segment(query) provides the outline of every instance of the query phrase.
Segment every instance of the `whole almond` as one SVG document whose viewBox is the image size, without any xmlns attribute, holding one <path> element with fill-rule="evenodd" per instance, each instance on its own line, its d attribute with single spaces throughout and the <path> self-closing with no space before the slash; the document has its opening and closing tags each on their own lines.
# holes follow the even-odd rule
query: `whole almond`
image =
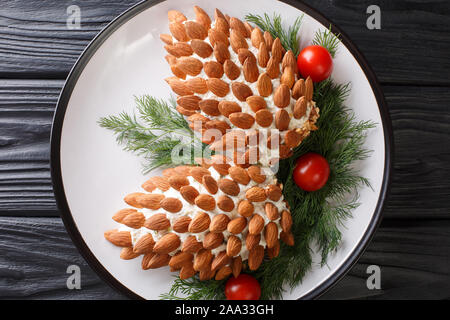
<svg viewBox="0 0 450 320">
<path fill-rule="evenodd" d="M 158 188 L 162 191 L 166 191 L 170 189 L 170 185 L 168 181 L 165 177 L 158 176 L 154 176 L 149 179 L 157 188 Z"/>
<path fill-rule="evenodd" d="M 279 61 L 278 61 L 272 57 L 271 57 L 268 62 L 267 64 L 266 71 L 267 75 L 272 79 L 275 79 L 279 77 L 280 70 L 279 65 Z"/>
<path fill-rule="evenodd" d="M 285 159 L 291 157 L 293 153 L 292 149 L 288 147 L 284 144 L 280 144 L 279 149 L 279 153 L 280 159 Z"/>
<path fill-rule="evenodd" d="M 246 237 L 246 246 L 249 251 L 253 249 L 258 245 L 259 245 L 261 238 L 261 234 L 256 234 L 256 235 L 248 233 Z"/>
<path fill-rule="evenodd" d="M 141 187 L 145 190 L 150 193 L 154 191 L 157 188 L 155 184 L 149 179 L 150 180 L 148 180 L 141 185 Z"/>
<path fill-rule="evenodd" d="M 219 103 L 217 100 L 211 99 L 205 99 L 207 100 L 202 100 L 199 104 L 201 110 L 206 114 L 210 116 L 219 116 L 220 114 L 220 112 L 218 108 Z"/>
<path fill-rule="evenodd" d="M 169 266 L 176 269 L 181 268 L 185 263 L 193 260 L 193 254 L 188 252 L 179 252 L 172 256 L 169 262 Z"/>
<path fill-rule="evenodd" d="M 264 68 L 267 67 L 268 62 L 270 58 L 269 53 L 269 51 L 265 42 L 261 42 L 259 46 L 258 57 L 258 64 L 262 67 Z"/>
<path fill-rule="evenodd" d="M 144 255 L 142 260 L 141 262 L 141 266 L 143 270 L 147 270 L 149 269 L 149 265 L 148 267 L 150 261 L 156 254 L 152 252 L 151 252 Z"/>
<path fill-rule="evenodd" d="M 213 260 L 211 265 L 211 269 L 214 270 L 220 269 L 222 267 L 229 264 L 231 260 L 231 257 L 228 256 L 226 252 L 227 251 L 221 251 Z"/>
<path fill-rule="evenodd" d="M 253 93 L 250 87 L 243 83 L 239 82 L 233 82 L 231 86 L 234 96 L 240 101 L 246 101 L 246 98 L 253 95 Z"/>
<path fill-rule="evenodd" d="M 229 237 L 227 241 L 227 251 L 226 249 L 227 254 L 229 257 L 233 257 L 239 254 L 241 250 L 242 244 L 241 240 L 237 237 L 232 235 L 232 236 Z"/>
<path fill-rule="evenodd" d="M 203 246 L 201 242 L 197 241 L 196 237 L 192 235 L 193 236 L 188 236 L 183 243 L 182 248 L 182 252 L 196 253 L 203 248 Z"/>
<path fill-rule="evenodd" d="M 106 231 L 104 234 L 105 239 L 107 240 L 116 246 L 121 247 L 131 247 L 132 245 L 131 235 L 129 231 L 127 231 L 109 230 L 111 231 Z"/>
<path fill-rule="evenodd" d="M 283 210 L 281 214 L 281 218 L 280 223 L 281 227 L 284 232 L 289 232 L 291 229 L 293 223 L 291 214 L 287 210 Z"/>
<path fill-rule="evenodd" d="M 230 165 L 226 163 L 213 162 L 212 166 L 218 173 L 222 175 L 226 175 L 228 174 L 228 170 L 230 167 Z"/>
<path fill-rule="evenodd" d="M 206 29 L 207 30 L 209 29 L 211 24 L 211 20 L 207 13 L 200 7 L 198 6 L 194 6 L 194 10 L 196 17 L 196 22 L 197 22 L 204 26 Z"/>
<path fill-rule="evenodd" d="M 263 109 L 256 112 L 255 117 L 257 124 L 262 127 L 268 127 L 272 124 L 273 120 L 273 116 L 272 112 L 267 109 Z"/>
<path fill-rule="evenodd" d="M 221 31 L 216 29 L 209 29 L 208 32 L 208 36 L 211 44 L 214 46 L 218 43 L 220 42 L 224 44 L 227 48 L 229 44 L 229 39 L 227 35 Z"/>
<path fill-rule="evenodd" d="M 275 245 L 278 239 L 278 229 L 277 225 L 273 222 L 269 222 L 265 227 L 264 233 L 264 237 L 268 248 L 273 248 Z"/>
<path fill-rule="evenodd" d="M 184 26 L 181 22 L 173 22 L 169 24 L 169 29 L 172 34 L 174 38 L 181 42 L 185 42 L 189 40 L 189 38 L 186 32 L 186 30 Z"/>
<path fill-rule="evenodd" d="M 211 270 L 210 266 L 208 266 L 202 270 L 199 271 L 199 277 L 200 281 L 205 281 L 210 280 L 215 276 L 216 272 Z"/>
<path fill-rule="evenodd" d="M 138 211 L 135 209 L 125 208 L 127 209 L 122 209 L 117 212 L 112 218 L 115 221 L 119 223 L 121 223 L 124 218 L 129 214 L 135 213 Z"/>
<path fill-rule="evenodd" d="M 199 103 L 201 100 L 201 98 L 197 96 L 193 95 L 190 95 L 186 96 L 182 96 L 177 98 L 177 104 L 186 109 L 191 110 L 199 110 Z"/>
<path fill-rule="evenodd" d="M 265 212 L 268 218 L 273 221 L 279 218 L 279 213 L 278 209 L 274 204 L 270 202 L 266 202 L 265 207 Z"/>
<path fill-rule="evenodd" d="M 237 32 L 239 34 L 244 38 L 249 38 L 250 36 L 250 34 L 245 26 L 245 24 L 240 20 L 238 18 L 232 17 L 230 20 L 230 26 L 232 30 Z"/>
<path fill-rule="evenodd" d="M 207 82 L 208 88 L 211 92 L 220 97 L 223 97 L 227 95 L 230 90 L 228 83 L 220 79 L 215 78 L 211 78 L 207 80 Z"/>
<path fill-rule="evenodd" d="M 209 227 L 210 232 L 213 232 L 217 233 L 225 231 L 227 228 L 228 223 L 230 222 L 230 218 L 227 215 L 223 214 L 217 214 L 219 215 L 214 216 Z"/>
<path fill-rule="evenodd" d="M 169 85 L 174 93 L 181 96 L 193 95 L 194 93 L 193 91 L 189 89 L 187 85 L 176 77 L 168 77 L 170 78 L 166 78 L 165 80 Z"/>
<path fill-rule="evenodd" d="M 181 42 L 177 42 L 172 45 L 168 45 L 164 46 L 164 47 L 168 53 L 176 57 L 188 56 L 192 55 L 194 51 L 193 50 L 191 46 L 187 43 Z"/>
<path fill-rule="evenodd" d="M 200 208 L 206 211 L 211 211 L 215 209 L 216 205 L 215 199 L 211 195 L 205 194 L 200 194 L 195 200 L 195 204 Z"/>
<path fill-rule="evenodd" d="M 189 225 L 189 227 L 188 231 L 192 233 L 199 233 L 204 231 L 207 230 L 210 224 L 210 218 L 208 214 L 204 212 L 198 212 Z"/>
<path fill-rule="evenodd" d="M 304 116 L 306 115 L 307 106 L 307 102 L 305 97 L 303 96 L 304 97 L 300 97 L 296 102 L 294 106 L 294 110 L 293 112 L 294 118 L 299 119 Z"/>
<path fill-rule="evenodd" d="M 180 193 L 183 198 L 188 202 L 192 204 L 196 203 L 195 202 L 195 198 L 199 195 L 199 193 L 194 187 L 190 186 L 185 186 L 180 188 Z"/>
<path fill-rule="evenodd" d="M 167 218 L 165 214 L 161 213 L 158 213 L 153 215 L 146 220 L 144 224 L 145 227 L 151 230 L 159 231 L 162 230 L 167 230 L 170 226 L 170 222 Z"/>
<path fill-rule="evenodd" d="M 293 73 L 296 74 L 297 72 L 297 62 L 293 53 L 292 50 L 288 50 L 284 56 L 282 62 L 282 70 L 283 70 L 288 67 L 292 68 Z"/>
<path fill-rule="evenodd" d="M 225 16 L 220 10 L 216 8 L 215 11 L 214 16 L 216 21 L 217 20 L 219 19 L 217 18 L 221 18 L 228 22 L 228 21 Z"/>
<path fill-rule="evenodd" d="M 254 211 L 254 207 L 252 203 L 250 201 L 246 200 L 243 200 L 239 202 L 238 207 L 238 212 L 241 216 L 246 217 L 248 217 L 252 215 Z"/>
<path fill-rule="evenodd" d="M 219 102 L 218 109 L 220 113 L 226 117 L 229 117 L 232 113 L 241 112 L 242 110 L 238 103 L 231 101 L 230 101 L 223 100 Z"/>
<path fill-rule="evenodd" d="M 232 219 L 228 224 L 227 228 L 228 232 L 229 232 L 233 234 L 238 234 L 242 232 L 246 226 L 247 224 L 247 220 L 243 217 L 239 217 Z"/>
<path fill-rule="evenodd" d="M 246 197 L 249 201 L 254 202 L 260 202 L 265 201 L 267 197 L 266 196 L 265 191 L 263 188 L 254 186 L 246 191 Z"/>
<path fill-rule="evenodd" d="M 218 186 L 220 190 L 226 194 L 233 196 L 237 196 L 239 194 L 240 190 L 239 185 L 234 181 L 230 179 L 220 179 L 218 182 Z"/>
<path fill-rule="evenodd" d="M 204 182 L 203 181 L 203 176 L 212 174 L 210 172 L 210 171 L 202 167 L 192 167 L 189 172 L 189 173 L 194 179 L 200 183 Z"/>
<path fill-rule="evenodd" d="M 265 44 L 264 37 L 262 31 L 258 28 L 257 27 L 253 29 L 251 35 L 251 39 L 252 45 L 256 48 L 260 48 L 260 44 L 263 43 Z"/>
<path fill-rule="evenodd" d="M 286 146 L 290 148 L 294 148 L 297 146 L 298 146 L 302 139 L 302 135 L 295 130 L 288 130 L 285 135 L 284 138 Z"/>
<path fill-rule="evenodd" d="M 281 109 L 279 110 L 278 110 L 275 116 L 275 122 L 276 128 L 280 130 L 281 131 L 287 130 L 289 126 L 290 121 L 290 117 L 288 113 L 285 109 Z"/>
<path fill-rule="evenodd" d="M 174 213 L 179 212 L 182 208 L 183 207 L 182 203 L 179 199 L 170 197 L 168 197 L 161 201 L 161 207 L 165 210 L 169 212 Z"/>
<path fill-rule="evenodd" d="M 187 216 L 182 216 L 175 221 L 172 227 L 175 232 L 180 233 L 184 233 L 188 232 L 188 230 L 191 220 L 191 218 Z"/>
<path fill-rule="evenodd" d="M 280 251 L 280 241 L 277 239 L 276 238 L 274 246 L 271 248 L 267 248 L 267 252 L 269 259 L 272 259 L 278 256 Z"/>
<path fill-rule="evenodd" d="M 238 59 L 242 65 L 243 65 L 246 59 L 250 57 L 251 57 L 255 58 L 254 54 L 249 50 L 245 48 L 240 48 L 238 51 Z"/>
<path fill-rule="evenodd" d="M 184 72 L 175 65 L 171 65 L 170 67 L 173 74 L 175 76 L 178 78 L 185 80 L 186 78 L 186 73 Z"/>
<path fill-rule="evenodd" d="M 312 79 L 308 76 L 308 77 L 305 82 L 305 97 L 307 101 L 311 101 L 313 98 L 313 89 L 314 91 L 313 83 Z"/>
<path fill-rule="evenodd" d="M 283 53 L 283 47 L 279 38 L 276 38 L 273 43 L 272 48 L 272 58 L 279 63 L 282 61 Z"/>
<path fill-rule="evenodd" d="M 294 86 L 295 78 L 294 71 L 290 66 L 285 68 L 281 77 L 280 82 L 285 85 L 289 88 L 292 88 L 293 84 Z"/>
<path fill-rule="evenodd" d="M 213 48 L 206 42 L 202 40 L 193 39 L 190 44 L 193 51 L 195 53 L 199 56 L 203 58 L 207 58 L 210 57 L 213 52 Z"/>
<path fill-rule="evenodd" d="M 173 43 L 173 39 L 171 35 L 167 34 L 160 34 L 160 39 L 165 43 L 169 45 L 172 45 Z"/>
<path fill-rule="evenodd" d="M 266 191 L 267 198 L 268 198 L 273 201 L 279 201 L 282 195 L 282 191 L 280 187 L 276 185 L 269 185 L 266 190 L 265 193 Z"/>
<path fill-rule="evenodd" d="M 208 77 L 211 78 L 220 78 L 222 77 L 224 72 L 222 64 L 218 63 L 220 62 L 212 61 L 207 61 L 209 62 L 205 62 L 204 67 L 205 72 Z"/>
<path fill-rule="evenodd" d="M 248 261 L 248 265 L 250 270 L 254 270 L 258 269 L 262 262 L 264 257 L 264 249 L 265 248 L 260 245 L 258 245 L 249 251 Z"/>
<path fill-rule="evenodd" d="M 189 185 L 189 181 L 186 176 L 177 174 L 168 178 L 169 183 L 171 187 L 179 191 L 181 187 L 188 185 Z"/>
<path fill-rule="evenodd" d="M 196 113 L 194 112 L 196 111 L 186 109 L 178 105 L 176 107 L 176 111 L 183 115 L 188 117 Z"/>
<path fill-rule="evenodd" d="M 264 219 L 258 214 L 254 214 L 250 220 L 249 222 L 249 226 L 248 230 L 250 234 L 254 234 L 255 235 L 261 233 L 261 232 L 264 228 L 264 223 L 265 225 Z"/>
<path fill-rule="evenodd" d="M 233 50 L 234 50 L 237 54 L 239 49 L 247 49 L 248 47 L 247 41 L 245 39 L 240 33 L 234 30 L 233 29 L 230 33 L 230 43 Z"/>
<path fill-rule="evenodd" d="M 234 166 L 229 169 L 229 173 L 231 178 L 236 182 L 241 184 L 246 185 L 250 182 L 250 178 L 246 170 L 240 167 Z"/>
<path fill-rule="evenodd" d="M 292 97 L 297 100 L 305 94 L 305 83 L 304 79 L 300 79 L 296 81 L 292 90 Z"/>
<path fill-rule="evenodd" d="M 194 269 L 197 271 L 203 270 L 211 267 L 211 262 L 213 258 L 213 255 L 212 255 L 210 250 L 205 249 L 201 249 L 197 254 L 194 260 Z"/>
<path fill-rule="evenodd" d="M 287 232 L 283 231 L 280 234 L 280 238 L 283 242 L 289 246 L 293 246 L 295 242 L 293 234 L 291 232 Z"/>
<path fill-rule="evenodd" d="M 257 81 L 257 88 L 260 96 L 267 97 L 271 95 L 273 90 L 272 83 L 271 79 L 267 73 L 262 73 L 264 74 L 260 74 Z"/>
<path fill-rule="evenodd" d="M 216 233 L 210 232 L 206 234 L 203 241 L 203 246 L 205 249 L 212 250 L 216 248 L 222 244 L 224 239 L 224 237 L 222 233 Z"/>
<path fill-rule="evenodd" d="M 216 194 L 218 190 L 218 185 L 216 181 L 212 176 L 208 175 L 204 175 L 202 178 L 202 183 L 208 192 L 212 194 Z"/>
<path fill-rule="evenodd" d="M 155 242 L 151 234 L 147 233 L 138 240 L 135 244 L 133 248 L 133 251 L 138 254 L 144 254 L 152 252 Z"/>
<path fill-rule="evenodd" d="M 254 28 L 249 22 L 245 21 L 244 24 L 244 25 L 247 30 L 249 35 L 250 33 L 250 36 Z"/>
<path fill-rule="evenodd" d="M 139 256 L 140 254 L 137 253 L 132 250 L 134 249 L 130 247 L 126 247 L 121 249 L 120 258 L 124 260 L 130 260 L 135 258 Z"/>
<path fill-rule="evenodd" d="M 284 84 L 280 84 L 280 85 L 275 91 L 273 99 L 275 105 L 280 108 L 284 108 L 288 106 L 290 102 L 291 98 L 290 94 L 290 90 L 288 86 Z"/>
<path fill-rule="evenodd" d="M 225 134 L 227 130 L 231 129 L 230 125 L 227 122 L 219 120 L 211 120 L 206 123 L 205 126 L 206 129 L 216 129 L 220 131 L 222 133 L 220 134 Z M 220 103 L 219 104 L 220 106 Z"/>
<path fill-rule="evenodd" d="M 171 256 L 170 256 L 167 254 L 161 254 L 157 253 L 155 254 L 154 254 L 148 263 L 147 268 L 152 269 L 161 268 L 159 267 L 167 266 L 170 260 Z"/>
<path fill-rule="evenodd" d="M 257 113 L 256 112 L 267 107 L 267 104 L 263 97 L 259 96 L 251 96 L 246 99 L 247 104 L 249 105 L 253 112 Z"/>
<path fill-rule="evenodd" d="M 193 57 L 180 57 L 177 61 L 176 67 L 178 68 L 185 73 L 192 76 L 196 76 L 200 73 L 203 68 L 203 65 L 201 61 Z"/>
<path fill-rule="evenodd" d="M 170 22 L 183 22 L 187 20 L 186 16 L 179 11 L 175 10 L 169 10 L 168 13 L 168 18 Z"/>
<path fill-rule="evenodd" d="M 253 56 L 249 56 L 245 61 L 243 65 L 243 70 L 244 76 L 246 81 L 252 83 L 258 80 L 259 74 L 258 66 L 257 65 L 256 60 Z"/>
<path fill-rule="evenodd" d="M 259 184 L 263 183 L 266 179 L 266 175 L 261 173 L 261 168 L 258 166 L 252 165 L 254 166 L 249 167 L 247 171 L 251 179 L 255 181 L 255 182 Z"/>
<path fill-rule="evenodd" d="M 139 205 L 143 208 L 151 209 L 156 210 L 160 208 L 161 207 L 160 202 L 164 199 L 164 195 L 158 194 L 143 194 L 138 196 L 137 196 L 136 200 Z"/>
<path fill-rule="evenodd" d="M 214 46 L 214 51 L 213 49 L 214 55 L 215 57 L 218 62 L 222 64 L 228 59 L 230 59 L 230 54 L 227 45 L 222 42 L 217 42 Z"/>
<path fill-rule="evenodd" d="M 247 113 L 241 112 L 237 112 L 230 114 L 229 119 L 232 124 L 239 128 L 244 129 L 250 129 L 253 125 L 255 121 L 255 118 Z"/>
<path fill-rule="evenodd" d="M 234 62 L 229 59 L 226 59 L 224 63 L 224 71 L 227 76 L 230 80 L 234 80 L 238 78 L 240 74 L 240 69 Z"/>
<path fill-rule="evenodd" d="M 153 252 L 161 254 L 165 254 L 169 253 L 173 251 L 179 247 L 181 243 L 179 236 L 173 233 L 168 233 L 159 239 L 155 244 L 153 248 Z"/>
<path fill-rule="evenodd" d="M 191 262 L 186 262 L 182 267 L 179 274 L 180 279 L 183 280 L 187 279 L 194 276 L 196 272 L 194 268 L 193 267 L 193 263 Z"/>
<path fill-rule="evenodd" d="M 223 18 L 217 17 L 215 21 L 215 29 L 216 29 L 222 32 L 228 36 L 229 36 L 230 33 L 229 29 L 229 25 L 225 18 Z"/>
<path fill-rule="evenodd" d="M 207 29 L 202 25 L 196 22 L 192 21 L 186 21 L 184 25 L 185 25 L 186 33 L 189 38 L 193 39 L 197 39 L 201 40 L 205 39 L 208 35 Z"/>
<path fill-rule="evenodd" d="M 232 274 L 232 270 L 230 266 L 222 266 L 217 272 L 215 276 L 215 280 L 218 281 L 225 279 L 230 275 Z"/>
<path fill-rule="evenodd" d="M 240 256 L 238 256 L 234 258 L 231 264 L 232 272 L 234 277 L 237 278 L 241 272 L 242 268 L 242 257 Z"/>
<path fill-rule="evenodd" d="M 217 205 L 222 211 L 227 212 L 231 212 L 234 208 L 235 206 L 233 201 L 230 197 L 223 195 L 221 195 L 217 200 Z"/>
<path fill-rule="evenodd" d="M 269 51 L 273 50 L 272 49 L 273 41 L 274 41 L 272 36 L 271 35 L 268 31 L 265 31 L 263 35 L 265 40 L 265 42 Z"/>
</svg>

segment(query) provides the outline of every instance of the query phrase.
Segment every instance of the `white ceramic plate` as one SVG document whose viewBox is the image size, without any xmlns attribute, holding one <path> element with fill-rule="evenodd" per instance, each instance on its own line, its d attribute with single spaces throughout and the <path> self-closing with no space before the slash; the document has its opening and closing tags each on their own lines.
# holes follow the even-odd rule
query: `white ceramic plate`
<svg viewBox="0 0 450 320">
<path fill-rule="evenodd" d="M 331 22 L 314 10 L 300 3 L 291 4 L 272 0 L 229 0 L 221 2 L 204 0 L 170 0 L 165 2 L 146 1 L 125 12 L 100 33 L 81 56 L 69 76 L 58 103 L 52 130 L 51 153 L 51 168 L 56 197 L 66 227 L 73 240 L 92 268 L 113 286 L 132 297 L 155 299 L 162 293 L 168 292 L 173 280 L 172 274 L 165 268 L 143 272 L 140 267 L 140 259 L 125 261 L 119 259 L 119 249 L 107 243 L 103 236 L 104 231 L 116 227 L 116 223 L 110 218 L 115 211 L 123 206 L 122 199 L 128 193 L 134 191 L 147 177 L 142 176 L 140 159 L 135 155 L 125 152 L 117 145 L 111 132 L 99 127 L 96 121 L 103 116 L 133 110 L 134 95 L 149 94 L 162 98 L 170 98 L 170 90 L 163 79 L 170 75 L 170 71 L 164 59 L 165 53 L 159 37 L 159 33 L 168 33 L 167 10 L 176 9 L 193 18 L 193 5 L 199 5 L 212 16 L 216 5 L 223 12 L 243 19 L 246 13 L 262 14 L 275 12 L 281 14 L 285 22 L 290 24 L 304 12 L 301 34 L 301 46 L 309 43 L 315 31 L 329 26 Z M 327 266 L 321 268 L 318 263 L 320 256 L 314 255 L 314 267 L 306 276 L 302 284 L 291 290 L 287 288 L 284 299 L 313 298 L 321 294 L 341 277 L 359 257 L 374 231 L 379 220 L 389 181 L 391 150 L 391 136 L 390 123 L 382 95 L 373 73 L 362 56 L 344 34 L 339 48 L 332 77 L 339 83 L 351 82 L 352 88 L 347 104 L 355 112 L 358 119 L 375 121 L 378 125 L 368 136 L 367 147 L 373 150 L 372 156 L 360 164 L 362 175 L 368 177 L 374 189 L 365 188 L 360 190 L 360 200 L 362 205 L 353 212 L 354 218 L 346 223 L 341 248 L 329 258 Z M 334 28 L 335 33 L 342 33 L 340 29 Z"/>
</svg>

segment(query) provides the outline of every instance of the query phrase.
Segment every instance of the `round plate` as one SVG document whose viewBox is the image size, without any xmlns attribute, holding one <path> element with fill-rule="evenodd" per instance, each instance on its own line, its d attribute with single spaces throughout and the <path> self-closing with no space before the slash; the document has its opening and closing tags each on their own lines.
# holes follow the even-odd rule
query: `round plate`
<svg viewBox="0 0 450 320">
<path fill-rule="evenodd" d="M 135 95 L 148 94 L 162 98 L 170 97 L 170 90 L 163 79 L 171 75 L 170 70 L 164 59 L 165 53 L 159 37 L 159 33 L 168 33 L 167 10 L 176 9 L 190 17 L 194 17 L 193 6 L 197 4 L 213 16 L 215 1 L 201 0 L 170 0 L 165 2 L 155 1 L 145 1 L 135 6 L 110 23 L 92 42 L 83 53 L 70 73 L 60 97 L 54 119 L 51 137 L 51 170 L 56 198 L 65 225 L 75 244 L 93 269 L 116 289 L 134 298 L 158 299 L 159 294 L 168 292 L 174 277 L 166 268 L 143 271 L 140 267 L 140 259 L 125 261 L 119 259 L 120 249 L 113 246 L 104 239 L 103 232 L 118 226 L 111 218 L 116 210 L 123 207 L 123 198 L 127 193 L 135 191 L 148 177 L 142 176 L 140 158 L 123 150 L 116 143 L 112 133 L 99 127 L 97 122 L 100 117 L 118 113 L 122 111 L 133 112 Z M 389 182 L 392 152 L 390 121 L 381 91 L 374 75 L 366 61 L 341 30 L 334 26 L 333 31 L 341 34 L 342 41 L 335 59 L 335 67 L 332 77 L 339 83 L 351 82 L 352 88 L 347 104 L 360 120 L 371 120 L 379 124 L 370 132 L 365 146 L 374 151 L 369 158 L 359 164 L 362 175 L 369 179 L 373 187 L 359 189 L 361 206 L 353 212 L 354 217 L 346 222 L 341 246 L 338 251 L 330 256 L 327 266 L 320 267 L 319 255 L 315 254 L 313 267 L 300 285 L 293 289 L 287 288 L 284 299 L 313 298 L 321 294 L 343 276 L 356 261 L 369 241 L 379 221 Z M 304 14 L 301 30 L 301 46 L 308 44 L 316 30 L 327 28 L 332 23 L 312 8 L 298 2 L 266 0 L 227 0 L 219 9 L 225 13 L 243 19 L 247 13 L 259 14 L 275 12 L 282 15 L 284 22 L 291 24 L 299 15 Z"/>
</svg>

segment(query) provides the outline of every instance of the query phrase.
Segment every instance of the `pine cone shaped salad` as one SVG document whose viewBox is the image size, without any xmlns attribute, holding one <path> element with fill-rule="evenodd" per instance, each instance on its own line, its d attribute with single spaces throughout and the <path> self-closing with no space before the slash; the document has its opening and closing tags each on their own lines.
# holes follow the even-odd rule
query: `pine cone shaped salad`
<svg viewBox="0 0 450 320">
<path fill-rule="evenodd" d="M 178 271 L 180 279 L 187 279 L 199 273 L 200 280 L 224 279 L 232 274 L 236 276 L 245 268 L 257 270 L 266 256 L 270 258 L 276 257 L 280 250 L 280 240 L 293 246 L 292 220 L 288 205 L 283 199 L 282 186 L 278 183 L 273 169 L 279 160 L 291 156 L 292 152 L 312 130 L 317 130 L 315 124 L 320 112 L 313 100 L 313 84 L 311 79 L 299 79 L 295 55 L 290 51 L 286 51 L 278 38 L 273 39 L 269 33 L 233 17 L 229 17 L 216 9 L 214 21 L 200 7 L 195 7 L 195 20 L 190 20 L 179 11 L 168 11 L 170 34 L 161 34 L 167 54 L 166 59 L 174 76 L 165 79 L 177 97 L 177 111 L 186 117 L 190 126 L 215 153 L 210 157 L 196 158 L 197 165 L 184 165 L 164 170 L 162 176 L 153 176 L 142 185 L 142 189 L 126 196 L 124 200 L 128 207 L 117 212 L 112 218 L 120 224 L 117 229 L 105 232 L 105 238 L 113 244 L 122 248 L 121 259 L 132 259 L 142 255 L 142 269 L 151 269 L 169 266 L 171 271 Z"/>
</svg>

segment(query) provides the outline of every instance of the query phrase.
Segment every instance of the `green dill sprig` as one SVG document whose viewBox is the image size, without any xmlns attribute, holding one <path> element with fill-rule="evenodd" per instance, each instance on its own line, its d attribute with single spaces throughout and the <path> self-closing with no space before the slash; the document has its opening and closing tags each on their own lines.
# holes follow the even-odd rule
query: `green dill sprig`
<svg viewBox="0 0 450 320">
<path fill-rule="evenodd" d="M 274 39 L 279 38 L 283 46 L 287 50 L 292 50 L 292 51 L 296 57 L 299 52 L 299 44 L 298 33 L 303 19 L 303 15 L 299 16 L 291 26 L 287 30 L 283 29 L 281 15 L 277 15 L 274 13 L 272 19 L 266 12 L 263 16 L 250 14 L 245 15 L 245 19 L 249 22 L 253 23 L 257 26 L 264 31 L 268 31 Z"/>
<path fill-rule="evenodd" d="M 197 275 L 188 279 L 183 280 L 176 276 L 172 286 L 168 294 L 160 294 L 160 299 L 165 300 L 221 300 L 225 299 L 223 287 L 224 287 L 225 280 L 219 281 L 214 280 L 200 281 Z"/>
<path fill-rule="evenodd" d="M 329 29 L 322 31 L 318 31 L 316 32 L 312 41 L 313 44 L 322 46 L 328 50 L 333 58 L 335 57 L 340 41 L 339 38 L 340 35 L 334 35 L 332 31 L 331 30 L 331 24 L 329 28 Z"/>
<path fill-rule="evenodd" d="M 144 159 L 143 168 L 144 174 L 156 168 L 164 166 L 171 166 L 173 162 L 172 152 L 176 148 L 180 149 L 184 146 L 193 151 L 195 147 L 205 149 L 205 146 L 193 133 L 184 117 L 175 110 L 175 102 L 168 103 L 145 94 L 144 96 L 135 98 L 137 111 L 137 115 L 124 112 L 119 114 L 101 118 L 98 122 L 101 127 L 106 128 L 113 131 L 119 144 L 123 146 L 124 150 L 136 153 Z M 194 152 L 188 157 L 193 164 Z"/>
</svg>

